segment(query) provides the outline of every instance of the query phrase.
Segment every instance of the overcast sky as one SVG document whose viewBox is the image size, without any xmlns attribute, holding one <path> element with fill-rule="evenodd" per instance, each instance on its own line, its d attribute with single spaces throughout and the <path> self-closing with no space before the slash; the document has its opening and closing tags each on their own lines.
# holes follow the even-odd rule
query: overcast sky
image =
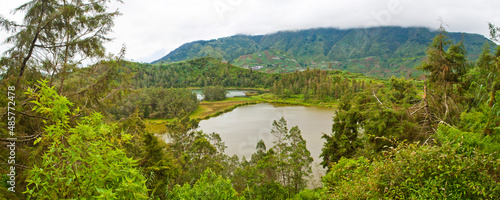
<svg viewBox="0 0 500 200">
<path fill-rule="evenodd" d="M 109 52 L 117 54 L 124 43 L 127 48 L 126 59 L 143 62 L 150 62 L 160 58 L 184 43 L 199 40 L 207 40 L 239 34 L 263 34 L 276 32 L 282 30 L 295 30 L 320 27 L 351 28 L 356 27 L 391 26 L 422 26 L 437 29 L 441 22 L 437 19 L 442 19 L 447 30 L 451 32 L 461 32 L 476 33 L 488 36 L 488 21 L 500 27 L 500 1 L 495 0 L 349 0 L 202 0 L 124 0 L 123 4 L 114 3 L 110 5 L 110 9 L 118 9 L 123 14 L 115 20 L 114 32 L 110 36 L 116 39 L 106 45 Z M 16 1 L 2 0 L 0 11 L 1 15 L 10 19 L 21 19 L 22 15 L 13 16 L 9 13 L 24 1 Z M 9 46 L 2 43 L 0 47 L 0 52 L 4 52 Z M 4 40 L 8 36 L 4 31 L 0 33 L 0 40 Z"/>
</svg>

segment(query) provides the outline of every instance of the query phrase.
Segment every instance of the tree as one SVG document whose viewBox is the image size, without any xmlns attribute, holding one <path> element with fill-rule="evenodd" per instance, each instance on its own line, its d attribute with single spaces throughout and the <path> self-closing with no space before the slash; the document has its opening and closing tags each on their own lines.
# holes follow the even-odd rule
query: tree
<svg viewBox="0 0 500 200">
<path fill-rule="evenodd" d="M 415 86 L 412 80 L 405 80 L 405 78 L 395 78 L 393 75 L 390 80 L 391 91 L 391 95 L 390 100 L 394 103 L 405 103 L 409 104 L 410 103 L 414 100 L 416 99 L 416 93 Z"/>
<path fill-rule="evenodd" d="M 323 147 L 321 155 L 320 156 L 324 159 L 321 163 L 323 167 L 328 167 L 339 160 L 343 157 L 350 158 L 355 155 L 358 148 L 361 147 L 361 142 L 359 138 L 359 134 L 360 124 L 362 121 L 362 117 L 360 112 L 356 110 L 351 110 L 349 103 L 344 103 L 340 105 L 346 105 L 341 107 L 345 108 L 339 112 L 337 110 L 333 118 L 332 133 L 331 135 L 323 134 L 322 139 L 323 137 L 326 141 Z"/>
<path fill-rule="evenodd" d="M 157 197 L 161 199 L 167 199 L 166 188 L 169 188 L 180 173 L 179 167 L 172 156 L 170 151 L 167 151 L 167 146 L 164 141 L 159 141 L 158 137 L 151 133 L 145 133 L 144 140 L 144 152 L 139 166 L 144 168 L 143 172 L 148 178 L 147 184 L 149 191 L 149 197 Z"/>
<path fill-rule="evenodd" d="M 35 143 L 44 143 L 48 148 L 42 157 L 42 161 L 28 170 L 26 181 L 28 185 L 26 191 L 29 198 L 45 199 L 52 198 L 64 199 L 79 198 L 92 198 L 107 199 L 111 198 L 130 199 L 147 199 L 145 180 L 136 167 L 136 161 L 131 158 L 127 157 L 123 149 L 116 148 L 110 141 L 114 126 L 103 123 L 102 115 L 95 113 L 83 118 L 74 125 L 70 122 L 70 118 L 77 114 L 78 108 L 75 113 L 70 111 L 71 102 L 56 93 L 53 89 L 48 87 L 45 82 L 40 82 L 40 92 L 28 91 L 36 100 L 34 110 L 46 116 L 44 137 L 38 139 Z M 128 137 L 124 135 L 122 141 L 127 142 Z"/>
<path fill-rule="evenodd" d="M 204 87 L 202 92 L 204 96 L 204 100 L 209 101 L 217 101 L 226 99 L 226 97 L 227 91 L 221 86 L 207 86 L 205 87 Z"/>
<path fill-rule="evenodd" d="M 278 177 L 277 178 L 277 182 L 279 182 L 283 185 L 287 185 L 287 174 L 290 169 L 287 167 L 288 149 L 288 144 L 286 140 L 288 134 L 287 121 L 282 116 L 279 121 L 274 120 L 272 126 L 271 133 L 274 138 L 273 142 L 274 146 L 272 148 L 276 153 L 277 158 L 276 163 L 278 167 L 277 170 Z"/>
<path fill-rule="evenodd" d="M 190 134 L 194 129 L 198 128 L 199 120 L 190 118 L 188 113 L 180 113 L 180 117 L 174 119 L 173 123 L 167 124 L 166 127 L 167 133 L 170 140 L 169 145 L 173 151 L 175 158 L 180 159 L 183 153 L 185 153 L 189 148 L 191 141 L 194 141 L 194 134 Z"/>
<path fill-rule="evenodd" d="M 263 140 L 262 139 L 257 143 L 256 147 L 256 151 L 253 155 L 252 153 L 251 162 L 256 163 L 260 160 L 264 158 L 266 154 L 266 146 Z"/>
<path fill-rule="evenodd" d="M 392 150 L 387 151 L 385 156 L 377 157 L 368 159 L 364 157 L 353 158 L 349 159 L 343 158 L 330 168 L 333 168 L 322 178 L 327 191 L 327 199 L 497 199 L 500 195 L 500 183 L 498 182 L 500 161 L 493 151 L 498 151 L 498 142 L 488 144 L 484 142 L 492 138 L 485 138 L 477 134 L 463 132 L 447 125 L 440 125 L 436 133 L 440 145 L 401 145 Z M 496 149 L 485 153 L 480 147 L 482 146 L 496 147 Z"/>
<path fill-rule="evenodd" d="M 242 160 L 238 168 L 234 171 L 233 182 L 236 189 L 250 199 L 280 199 L 289 198 L 307 186 L 307 178 L 312 174 L 311 165 L 313 159 L 310 155 L 310 153 L 306 146 L 306 142 L 302 137 L 300 129 L 296 126 L 288 130 L 286 121 L 283 116 L 280 120 L 274 120 L 271 132 L 274 136 L 273 147 L 266 151 L 266 146 L 263 140 L 259 141 L 256 146 L 256 151 L 252 156 L 250 161 Z"/>
<path fill-rule="evenodd" d="M 287 190 L 278 182 L 273 181 L 271 182 L 265 183 L 259 187 L 255 188 L 255 198 L 258 199 L 287 199 Z"/>
<path fill-rule="evenodd" d="M 191 183 L 198 179 L 205 170 L 209 168 L 218 174 L 222 174 L 224 167 L 232 168 L 231 164 L 227 162 L 232 159 L 223 153 L 226 147 L 219 135 L 215 133 L 210 134 L 206 134 L 201 131 L 196 131 L 198 124 L 198 120 L 190 118 L 188 113 L 183 113 L 181 119 L 176 119 L 172 123 L 167 125 L 167 132 L 169 139 L 168 145 L 179 165 L 182 171 L 175 182 L 179 184 L 188 182 Z M 223 172 L 229 174 L 232 172 Z"/>
<path fill-rule="evenodd" d="M 147 88 L 137 89 L 133 95 L 128 95 L 128 97 L 118 104 L 115 108 L 111 109 L 111 113 L 114 114 L 117 119 L 128 116 L 138 108 L 145 118 L 152 119 L 159 119 L 157 118 L 168 119 L 179 117 L 183 112 L 190 113 L 198 107 L 198 101 L 195 94 L 189 89 L 183 88 L 173 88 L 151 87 Z"/>
<path fill-rule="evenodd" d="M 283 117 L 278 121 L 274 120 L 271 133 L 274 137 L 274 146 L 270 149 L 276 152 L 276 167 L 277 181 L 289 191 L 288 195 L 289 197 L 298 192 L 306 186 L 306 178 L 312 173 L 311 164 L 313 160 L 308 149 L 307 150 L 306 142 L 302 137 L 300 129 L 296 125 L 289 130 L 287 127 L 287 122 Z M 258 144 L 258 148 L 263 146 Z M 266 156 L 272 155 L 270 153 Z"/>
<path fill-rule="evenodd" d="M 489 106 L 491 109 L 496 102 L 495 95 L 496 97 L 496 92 L 500 90 L 500 82 L 498 79 L 498 75 L 500 72 L 500 47 L 497 47 L 497 49 L 494 56 L 486 60 L 491 62 L 486 62 L 487 64 L 483 67 L 486 73 L 484 74 L 488 74 L 487 82 L 489 83 L 490 87 L 488 87 L 490 91 L 490 99 Z M 489 23 L 490 35 L 491 39 L 498 42 L 500 39 L 500 27 L 495 27 L 493 24 Z"/>
<path fill-rule="evenodd" d="M 448 121 L 452 121 L 457 114 L 456 110 L 451 116 L 450 113 L 451 110 L 457 107 L 457 101 L 459 101 L 459 96 L 453 94 L 457 94 L 458 90 L 454 86 L 462 82 L 461 78 L 466 73 L 467 67 L 466 53 L 465 48 L 462 42 L 454 44 L 447 38 L 445 29 L 441 26 L 439 30 L 439 34 L 435 37 L 432 43 L 427 50 L 427 57 L 418 68 L 422 70 L 430 73 L 428 76 L 429 89 L 435 90 L 434 95 L 438 96 L 437 103 L 434 107 L 438 109 L 437 114 L 440 114 L 441 120 Z M 449 46 L 447 50 L 444 49 Z"/>
<path fill-rule="evenodd" d="M 487 124 L 483 131 L 487 135 L 493 134 L 494 127 L 498 127 L 500 125 L 497 119 L 499 118 L 497 102 L 498 91 L 500 90 L 500 82 L 498 77 L 500 73 L 500 47 L 497 47 L 496 52 L 490 52 L 490 44 L 486 43 L 483 48 L 483 50 L 476 63 L 476 67 L 470 70 L 468 74 L 470 87 L 468 91 L 470 97 L 469 108 L 475 108 L 484 114 L 489 115 Z M 500 28 L 498 28 L 491 24 L 489 24 L 491 39 L 497 42 L 500 38 L 498 34 Z M 487 104 L 488 105 L 483 108 L 483 104 Z"/>
<path fill-rule="evenodd" d="M 289 163 L 289 168 L 291 172 L 290 183 L 292 193 L 298 193 L 306 187 L 306 179 L 312 173 L 311 164 L 314 161 L 310 154 L 310 151 L 307 149 L 306 142 L 302 137 L 301 132 L 298 128 L 298 126 L 293 126 L 287 138 L 290 144 L 289 148 L 290 154 Z"/>
<path fill-rule="evenodd" d="M 63 127 L 62 137 L 66 139 L 80 136 L 70 131 L 80 122 L 85 126 L 81 120 L 85 121 L 89 117 L 93 119 L 98 117 L 95 111 L 105 111 L 106 106 L 126 92 L 127 88 L 126 73 L 121 67 L 121 63 L 110 57 L 108 61 L 100 61 L 86 68 L 78 68 L 82 60 L 90 57 L 102 59 L 104 55 L 103 42 L 109 40 L 105 36 L 109 31 L 118 12 L 107 12 L 107 6 L 108 0 L 33 0 L 18 7 L 15 11 L 24 13 L 24 20 L 20 24 L 0 17 L 0 27 L 13 35 L 4 41 L 13 44 L 12 48 L 5 52 L 6 56 L 0 60 L 2 73 L 0 91 L 4 92 L 8 86 L 15 86 L 16 91 L 26 91 L 33 86 L 41 84 L 36 82 L 41 79 L 48 79 L 44 84 L 48 87 L 55 86 L 58 95 L 66 97 L 66 101 L 74 103 L 70 110 L 80 109 L 77 115 L 67 118 L 67 123 L 72 127 Z M 47 133 L 47 123 L 53 123 L 48 121 L 46 113 L 36 112 L 32 108 L 37 106 L 33 98 L 26 94 L 20 92 L 16 93 L 16 129 L 18 136 L 28 138 L 25 143 L 21 143 L 17 146 L 19 163 L 29 171 L 19 171 L 17 187 L 26 189 L 28 173 L 39 170 L 42 164 L 53 165 L 52 161 L 43 161 L 41 157 L 52 158 L 61 158 L 60 153 L 48 152 L 51 142 L 44 139 Z M 94 156 L 105 155 L 106 159 L 98 161 L 107 165 L 110 161 L 130 167 L 129 175 L 136 175 L 135 162 L 125 154 L 125 150 L 115 142 L 120 141 L 126 144 L 128 135 L 117 131 L 114 125 L 110 125 L 107 129 L 93 131 L 106 136 L 100 137 L 89 137 L 103 145 L 96 149 L 91 144 L 91 150 L 101 153 Z M 81 144 L 75 143 L 70 156 L 81 156 L 76 153 L 89 143 L 86 141 Z M 31 188 L 35 184 L 30 185 L 31 195 L 40 194 L 37 188 Z M 109 182 L 108 189 L 118 185 L 110 186 L 122 179 L 118 179 Z M 58 110 L 50 105 L 46 105 L 47 110 Z M 121 135 L 116 137 L 110 137 L 117 132 Z M 104 172 L 94 168 L 95 173 Z M 39 141 L 33 148 L 33 141 Z M 144 179 L 139 177 L 131 178 L 137 180 Z M 5 116 L 5 108 L 0 115 Z M 54 170 L 64 170 L 65 166 Z M 73 161 L 69 161 L 65 164 L 71 165 Z M 45 175 L 46 181 L 52 181 Z M 89 190 L 89 195 L 94 195 L 93 192 Z M 104 126 L 101 120 L 98 124 Z M 105 180 L 110 177 L 101 177 Z M 106 116 L 106 111 L 101 114 Z M 118 156 L 119 160 L 113 160 Z"/>
<path fill-rule="evenodd" d="M 74 0 L 70 1 L 64 0 L 33 0 L 15 9 L 14 12 L 26 12 L 23 24 L 19 24 L 0 17 L 0 25 L 8 31 L 16 33 L 5 41 L 14 45 L 8 52 L 10 58 L 13 62 L 10 68 L 15 68 L 19 71 L 17 77 L 22 78 L 26 70 L 40 71 L 50 74 L 50 81 L 49 86 L 51 86 L 55 75 L 58 75 L 59 81 L 59 93 L 63 93 L 63 85 L 68 72 L 81 62 L 76 59 L 84 59 L 90 57 L 104 57 L 104 51 L 103 42 L 111 39 L 105 37 L 113 25 L 113 18 L 119 15 L 119 11 L 111 12 L 106 11 L 108 0 Z"/>
<path fill-rule="evenodd" d="M 208 169 L 203 172 L 200 178 L 192 187 L 187 183 L 182 186 L 178 185 L 175 186 L 169 195 L 170 199 L 227 199 L 239 199 L 236 192 L 232 186 L 231 181 L 222 177 L 222 176 L 216 174 L 209 169 Z"/>
<path fill-rule="evenodd" d="M 12 48 L 5 52 L 7 57 L 1 59 L 1 66 L 7 68 L 2 76 L 2 83 L 0 91 L 5 91 L 6 85 L 15 86 L 17 91 L 26 91 L 28 86 L 36 85 L 39 79 L 48 79 L 48 86 L 57 85 L 58 94 L 65 96 L 87 115 L 97 110 L 106 116 L 105 107 L 112 101 L 127 93 L 127 73 L 121 70 L 121 64 L 112 58 L 106 61 L 101 61 L 86 68 L 75 68 L 83 59 L 91 57 L 100 58 L 104 56 L 103 42 L 108 40 L 105 36 L 113 25 L 113 20 L 119 12 L 106 12 L 108 0 L 76 0 L 72 1 L 54 0 L 33 0 L 18 7 L 14 12 L 25 12 L 24 19 L 22 25 L 0 17 L 0 27 L 13 34 L 5 42 L 13 44 Z M 25 94 L 20 93 L 15 97 L 18 102 L 16 107 L 19 132 L 31 137 L 35 130 L 41 130 L 43 116 L 39 116 L 31 110 L 32 104 Z"/>
<path fill-rule="evenodd" d="M 285 141 L 288 135 L 287 121 L 283 118 L 285 117 L 281 117 L 279 121 L 274 120 L 272 125 L 271 134 L 272 134 L 274 138 L 273 142 L 274 146 L 278 153 L 278 154 L 284 151 L 285 151 L 285 147 L 282 145 L 285 145 Z"/>
</svg>

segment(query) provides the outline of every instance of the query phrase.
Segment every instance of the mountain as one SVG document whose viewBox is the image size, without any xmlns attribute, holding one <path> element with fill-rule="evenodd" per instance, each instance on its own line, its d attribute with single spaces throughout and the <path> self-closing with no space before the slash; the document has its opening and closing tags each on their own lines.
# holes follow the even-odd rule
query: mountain
<svg viewBox="0 0 500 200">
<path fill-rule="evenodd" d="M 427 28 L 417 27 L 404 28 L 400 27 L 377 27 L 373 28 L 339 29 L 333 28 L 322 28 L 294 31 L 283 31 L 272 34 L 251 36 L 245 35 L 239 35 L 206 41 L 197 41 L 185 44 L 153 63 L 169 63 L 207 56 L 221 59 L 241 67 L 267 72 L 290 72 L 307 68 L 346 70 L 353 72 L 384 77 L 395 75 L 416 76 L 422 73 L 414 68 L 424 59 L 427 48 L 438 32 Z M 457 33 L 448 33 L 449 38 L 455 43 L 463 40 L 469 59 L 475 60 L 479 55 L 484 44 L 491 41 L 479 34 Z"/>
</svg>

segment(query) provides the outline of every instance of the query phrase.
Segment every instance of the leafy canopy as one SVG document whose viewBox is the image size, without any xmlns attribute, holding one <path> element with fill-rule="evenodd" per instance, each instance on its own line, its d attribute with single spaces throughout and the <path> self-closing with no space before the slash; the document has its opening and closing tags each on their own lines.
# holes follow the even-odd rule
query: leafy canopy
<svg viewBox="0 0 500 200">
<path fill-rule="evenodd" d="M 74 124 L 69 121 L 78 113 L 78 109 L 71 111 L 71 102 L 56 93 L 53 88 L 48 88 L 45 81 L 40 81 L 39 93 L 29 90 L 30 95 L 36 99 L 32 102 L 36 105 L 33 109 L 37 112 L 45 115 L 49 118 L 45 121 L 45 136 L 38 141 L 49 146 L 47 150 L 43 155 L 41 162 L 36 164 L 28 171 L 27 180 L 28 184 L 26 192 L 29 198 L 40 199 L 69 199 L 73 198 L 86 199 L 147 199 L 146 192 L 145 179 L 137 168 L 136 160 L 127 157 L 125 152 L 110 142 L 111 134 L 116 126 L 104 123 L 100 114 L 94 113 L 79 120 Z"/>
</svg>

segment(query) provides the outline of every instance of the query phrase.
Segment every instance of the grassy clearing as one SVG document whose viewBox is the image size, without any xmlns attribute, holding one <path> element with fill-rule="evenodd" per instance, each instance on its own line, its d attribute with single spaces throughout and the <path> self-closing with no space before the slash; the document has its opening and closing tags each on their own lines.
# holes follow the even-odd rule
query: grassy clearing
<svg viewBox="0 0 500 200">
<path fill-rule="evenodd" d="M 197 109 L 190 115 L 190 118 L 207 119 L 211 117 L 217 116 L 223 113 L 228 112 L 240 106 L 245 105 L 257 103 L 259 102 L 258 98 L 254 97 L 233 97 L 220 101 L 205 101 L 201 102 Z M 149 131 L 157 134 L 166 132 L 165 124 L 172 123 L 174 119 L 147 119 L 145 121 L 146 129 Z"/>
<path fill-rule="evenodd" d="M 150 132 L 158 134 L 165 133 L 166 131 L 165 125 L 168 123 L 170 123 L 175 119 L 145 119 L 144 121 L 146 126 L 146 130 Z"/>
<path fill-rule="evenodd" d="M 304 101 L 303 96 L 301 95 L 293 95 L 289 98 L 284 99 L 280 98 L 273 94 L 267 93 L 254 97 L 257 99 L 261 102 L 272 103 L 288 104 L 293 105 L 314 106 L 329 107 L 337 107 L 338 103 L 332 102 L 328 102 L 314 101 L 312 100 L 308 101 Z"/>
<path fill-rule="evenodd" d="M 190 115 L 190 118 L 196 118 L 201 120 L 206 119 L 217 116 L 224 113 L 229 112 L 238 107 L 251 104 L 264 103 L 275 103 L 296 105 L 313 106 L 332 107 L 336 107 L 337 103 L 312 102 L 308 101 L 304 101 L 300 95 L 293 96 L 289 98 L 285 99 L 279 98 L 272 94 L 268 93 L 263 94 L 254 96 L 246 97 L 233 97 L 220 101 L 202 101 L 199 105 L 197 109 Z M 166 131 L 165 124 L 172 123 L 173 119 L 149 119 L 145 121 L 147 130 L 154 133 L 163 133 Z"/>
<path fill-rule="evenodd" d="M 193 118 L 204 119 L 218 115 L 231 110 L 237 107 L 242 105 L 246 105 L 252 103 L 257 103 L 257 98 L 253 97 L 233 97 L 220 101 L 205 101 L 201 102 L 197 109 L 192 113 L 190 117 Z"/>
</svg>

